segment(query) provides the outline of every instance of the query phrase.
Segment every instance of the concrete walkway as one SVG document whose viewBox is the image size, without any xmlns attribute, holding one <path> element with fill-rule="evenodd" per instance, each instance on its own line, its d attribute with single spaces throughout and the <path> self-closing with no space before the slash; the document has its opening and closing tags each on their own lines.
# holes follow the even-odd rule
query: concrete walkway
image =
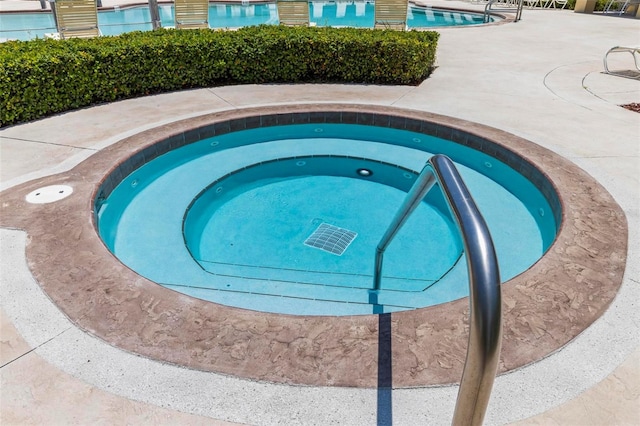
<svg viewBox="0 0 640 426">
<path fill-rule="evenodd" d="M 0 189 L 67 169 L 122 138 L 165 123 L 210 112 L 254 106 L 318 102 L 367 103 L 429 111 L 489 125 L 528 139 L 568 158 L 602 183 L 626 212 L 629 229 L 629 249 L 624 282 L 616 300 L 602 318 L 563 349 L 530 366 L 497 378 L 486 419 L 486 424 L 640 425 L 640 315 L 637 308 L 640 297 L 640 158 L 640 115 L 618 105 L 640 101 L 640 82 L 602 74 L 602 59 L 608 48 L 618 45 L 640 46 L 640 21 L 621 17 L 577 14 L 566 10 L 525 10 L 522 22 L 482 27 L 442 29 L 435 74 L 418 87 L 347 85 L 272 85 L 208 88 L 123 101 L 73 112 L 0 130 Z M 21 231 L 2 229 L 0 233 L 0 325 L 1 329 L 0 420 L 1 424 L 223 424 L 229 422 L 248 424 L 376 424 L 376 391 L 367 389 L 296 387 L 258 383 L 165 365 L 120 351 L 77 329 L 53 305 L 31 276 L 23 253 L 28 242 Z M 457 387 L 393 390 L 392 419 L 395 424 L 449 424 Z M 438 1 L 433 4 L 464 8 L 479 7 L 456 1 Z M 633 66 L 624 56 L 612 58 L 612 67 Z"/>
</svg>

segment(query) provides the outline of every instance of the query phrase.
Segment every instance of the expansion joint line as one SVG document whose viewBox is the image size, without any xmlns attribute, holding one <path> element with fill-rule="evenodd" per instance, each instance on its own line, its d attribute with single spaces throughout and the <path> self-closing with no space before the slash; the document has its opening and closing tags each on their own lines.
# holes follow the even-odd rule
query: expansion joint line
<svg viewBox="0 0 640 426">
<path fill-rule="evenodd" d="M 74 327 L 69 327 L 35 347 L 15 358 L 11 360 L 0 366 L 0 370 L 1 369 L 9 365 L 27 355 L 33 352 L 60 336 L 68 331 Z"/>
<path fill-rule="evenodd" d="M 34 143 L 47 145 L 64 147 L 82 150 L 92 151 L 96 152 L 100 150 L 93 148 L 72 145 L 59 143 L 42 141 L 27 139 L 12 137 L 3 136 L 2 139 Z"/>
<path fill-rule="evenodd" d="M 553 89 L 549 83 L 549 77 L 554 73 L 560 69 L 575 65 L 589 63 L 594 61 L 582 61 L 580 62 L 566 64 L 558 66 L 547 72 L 543 78 L 542 82 L 544 86 L 548 91 L 561 100 L 584 109 L 591 110 L 591 108 L 579 104 L 568 99 L 557 92 Z M 585 86 L 585 81 L 587 77 L 591 72 L 589 72 L 583 76 L 580 83 L 582 88 L 589 93 L 599 98 L 597 95 L 596 95 Z"/>
<path fill-rule="evenodd" d="M 407 91 L 397 98 L 397 99 L 390 103 L 391 106 L 394 106 L 399 102 L 406 96 L 409 94 L 414 92 L 419 87 L 417 86 L 413 86 L 415 87 L 410 87 Z"/>
<path fill-rule="evenodd" d="M 217 88 L 210 88 L 212 87 L 206 89 L 206 90 L 220 100 L 228 105 L 234 109 L 238 109 L 239 107 L 230 102 L 226 99 L 219 95 L 215 90 Z"/>
</svg>

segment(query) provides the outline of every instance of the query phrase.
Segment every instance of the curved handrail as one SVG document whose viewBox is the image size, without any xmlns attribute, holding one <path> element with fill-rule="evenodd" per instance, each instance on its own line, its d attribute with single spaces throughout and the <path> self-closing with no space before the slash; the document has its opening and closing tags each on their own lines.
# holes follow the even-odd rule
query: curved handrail
<svg viewBox="0 0 640 426">
<path fill-rule="evenodd" d="M 524 0 L 514 0 L 515 8 L 505 8 L 495 9 L 491 7 L 495 4 L 503 2 L 505 0 L 488 0 L 487 4 L 485 5 L 483 19 L 483 23 L 489 23 L 489 17 L 492 11 L 497 12 L 515 12 L 514 22 L 518 22 L 522 16 L 522 12 L 524 4 Z"/>
<path fill-rule="evenodd" d="M 380 290 L 382 264 L 384 251 L 398 231 L 437 181 L 462 237 L 466 258 L 469 277 L 470 297 L 470 329 L 466 359 L 453 418 L 452 425 L 480 425 L 484 419 L 497 369 L 501 345 L 502 327 L 500 279 L 496 254 L 488 228 L 460 175 L 451 160 L 443 155 L 434 155 L 427 162 L 385 234 L 377 246 L 374 276 L 374 289 Z"/>
</svg>

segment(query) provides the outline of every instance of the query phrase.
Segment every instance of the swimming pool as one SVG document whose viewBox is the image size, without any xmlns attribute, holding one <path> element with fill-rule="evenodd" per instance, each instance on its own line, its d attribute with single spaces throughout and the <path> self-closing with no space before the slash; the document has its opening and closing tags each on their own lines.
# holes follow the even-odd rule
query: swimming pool
<svg viewBox="0 0 640 426">
<path fill-rule="evenodd" d="M 387 251 L 381 289 L 373 300 L 371 296 L 375 248 L 424 163 L 434 153 L 445 153 L 454 159 L 492 232 L 504 281 L 510 279 L 535 263 L 552 243 L 557 227 L 554 212 L 545 197 L 532 183 L 503 162 L 477 150 L 423 133 L 353 124 L 317 123 L 264 127 L 228 133 L 198 141 L 163 154 L 124 177 L 109 195 L 98 200 L 96 206 L 100 233 L 107 246 L 123 263 L 147 278 L 175 290 L 204 300 L 253 310 L 302 315 L 349 315 L 402 311 L 448 302 L 468 295 L 468 278 L 461 242 L 440 191 L 432 190 Z M 338 236 L 347 240 L 339 252 L 327 250 L 313 242 Z"/>
<path fill-rule="evenodd" d="M 374 22 L 374 3 L 367 1 L 344 2 L 326 1 L 310 1 L 310 21 L 318 26 L 345 26 L 371 28 Z M 219 4 L 211 3 L 209 9 L 209 24 L 211 28 L 236 28 L 244 26 L 279 23 L 277 11 L 275 3 L 240 4 Z M 0 39 L 8 39 L 29 40 L 37 37 L 42 38 L 48 33 L 56 32 L 55 24 L 52 14 L 47 12 L 35 13 L 0 13 Z M 152 29 L 149 8 L 144 6 L 107 9 L 99 11 L 98 16 L 100 30 L 103 35 L 115 35 L 132 31 L 148 31 Z M 483 24 L 483 15 L 471 12 L 441 10 L 410 5 L 408 16 L 408 28 L 424 28 Z M 162 27 L 174 26 L 173 6 L 160 4 L 159 9 Z"/>
</svg>

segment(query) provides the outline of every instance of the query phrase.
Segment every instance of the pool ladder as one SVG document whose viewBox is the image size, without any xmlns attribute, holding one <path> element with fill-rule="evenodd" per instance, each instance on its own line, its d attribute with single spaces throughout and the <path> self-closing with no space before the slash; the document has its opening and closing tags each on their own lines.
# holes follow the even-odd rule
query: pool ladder
<svg viewBox="0 0 640 426">
<path fill-rule="evenodd" d="M 483 22 L 486 23 L 490 22 L 490 17 L 492 12 L 502 12 L 515 13 L 514 22 L 518 22 L 522 16 L 522 12 L 524 4 L 524 0 L 489 0 L 485 6 L 483 17 Z M 507 7 L 496 8 L 493 6 L 496 5 L 506 6 Z"/>
<path fill-rule="evenodd" d="M 460 175 L 451 160 L 443 155 L 434 155 L 427 162 L 377 247 L 376 252 L 374 278 L 374 290 L 380 290 L 382 268 L 384 252 L 396 234 L 433 186 L 438 183 L 462 237 L 469 277 L 470 299 L 470 331 L 466 358 L 452 422 L 453 425 L 481 425 L 485 415 L 497 369 L 501 346 L 502 329 L 500 280 L 498 264 L 493 243 L 487 226 Z"/>
</svg>

